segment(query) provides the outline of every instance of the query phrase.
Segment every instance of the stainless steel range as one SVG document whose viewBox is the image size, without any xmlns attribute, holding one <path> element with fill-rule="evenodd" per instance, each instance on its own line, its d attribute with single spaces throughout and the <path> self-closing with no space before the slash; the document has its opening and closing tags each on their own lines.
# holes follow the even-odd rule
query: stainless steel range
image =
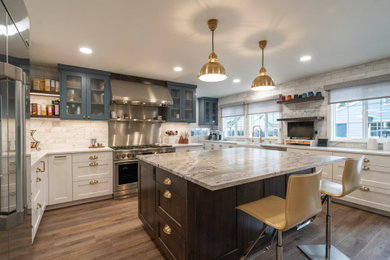
<svg viewBox="0 0 390 260">
<path fill-rule="evenodd" d="M 124 198 L 132 195 L 137 192 L 138 172 L 138 162 L 135 156 L 142 154 L 151 154 L 164 153 L 175 152 L 175 148 L 171 146 L 167 145 L 142 145 L 138 146 L 122 146 L 112 147 L 114 150 L 114 198 Z"/>
<path fill-rule="evenodd" d="M 164 145 L 155 145 L 159 140 L 161 135 L 160 131 L 161 125 L 167 117 L 167 105 L 174 103 L 164 82 L 153 80 L 154 84 L 135 82 L 121 80 L 111 79 L 112 99 L 113 101 L 110 107 L 111 113 L 111 119 L 109 123 L 109 146 L 114 149 L 114 198 L 127 197 L 137 192 L 138 172 L 138 162 L 135 155 L 174 152 L 175 150 L 172 146 Z"/>
</svg>

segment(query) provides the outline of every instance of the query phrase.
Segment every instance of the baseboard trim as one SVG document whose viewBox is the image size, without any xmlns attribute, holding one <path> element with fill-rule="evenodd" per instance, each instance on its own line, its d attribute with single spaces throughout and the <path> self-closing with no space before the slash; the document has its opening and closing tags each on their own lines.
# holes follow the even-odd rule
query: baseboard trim
<svg viewBox="0 0 390 260">
<path fill-rule="evenodd" d="M 339 200 L 335 198 L 333 198 L 332 201 L 337 203 L 352 207 L 367 211 L 375 213 L 381 215 L 385 216 L 390 217 L 390 212 L 385 211 L 378 209 L 373 208 L 371 207 L 359 205 L 354 203 L 342 200 Z"/>
</svg>

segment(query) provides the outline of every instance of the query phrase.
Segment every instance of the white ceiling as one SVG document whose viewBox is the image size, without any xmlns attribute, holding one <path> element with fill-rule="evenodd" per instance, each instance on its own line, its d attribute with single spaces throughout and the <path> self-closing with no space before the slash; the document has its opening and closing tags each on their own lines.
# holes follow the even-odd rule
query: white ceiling
<svg viewBox="0 0 390 260">
<path fill-rule="evenodd" d="M 25 0 L 31 18 L 31 58 L 34 63 L 54 64 L 61 63 L 104 70 L 119 73 L 189 83 L 198 85 L 198 96 L 209 96 L 218 97 L 249 90 L 252 81 L 259 72 L 261 58 L 258 40 L 268 39 L 268 45 L 265 51 L 265 63 L 268 73 L 278 83 L 304 76 L 390 56 L 390 20 L 389 16 L 390 0 L 328 0 L 324 1 L 302 0 L 287 1 L 283 0 L 150 0 Z M 211 36 L 206 21 L 210 18 L 220 19 L 215 35 L 216 52 L 220 61 L 226 68 L 228 79 L 220 83 L 205 83 L 198 80 L 197 75 L 202 65 L 207 62 L 211 46 Z M 88 46 L 95 52 L 91 55 L 80 54 L 78 50 L 82 46 Z M 299 56 L 309 54 L 314 58 L 305 65 L 299 62 Z M 183 71 L 178 73 L 171 70 L 175 66 L 183 66 Z M 240 84 L 232 83 L 233 78 L 241 78 Z"/>
</svg>

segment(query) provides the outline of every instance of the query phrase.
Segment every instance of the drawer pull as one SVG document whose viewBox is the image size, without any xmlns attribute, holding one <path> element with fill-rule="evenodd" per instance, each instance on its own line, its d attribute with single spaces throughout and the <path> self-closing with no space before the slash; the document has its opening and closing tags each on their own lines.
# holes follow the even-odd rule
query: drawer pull
<svg viewBox="0 0 390 260">
<path fill-rule="evenodd" d="M 363 170 L 368 170 L 371 169 L 367 166 L 363 166 Z"/>
<path fill-rule="evenodd" d="M 97 180 L 91 180 L 89 183 L 89 184 L 94 185 L 94 184 L 98 184 L 100 182 Z"/>
<path fill-rule="evenodd" d="M 36 169 L 36 173 L 42 172 L 42 171 L 38 166 Z"/>
<path fill-rule="evenodd" d="M 369 162 L 371 161 L 367 158 L 364 158 L 364 162 Z"/>
<path fill-rule="evenodd" d="M 360 188 L 361 191 L 366 191 L 366 192 L 370 191 L 370 188 L 366 186 L 362 185 Z"/>
<path fill-rule="evenodd" d="M 163 183 L 166 185 L 171 185 L 172 183 L 171 179 L 167 177 L 167 178 L 164 179 Z"/>
<path fill-rule="evenodd" d="M 64 155 L 57 155 L 53 157 L 56 159 L 66 158 L 68 156 Z"/>
<path fill-rule="evenodd" d="M 37 203 L 36 209 L 38 209 L 42 208 L 42 205 L 39 203 Z"/>
<path fill-rule="evenodd" d="M 90 161 L 89 166 L 98 166 L 98 162 L 91 162 Z"/>
<path fill-rule="evenodd" d="M 171 227 L 169 225 L 165 225 L 163 229 L 163 232 L 168 235 L 170 235 L 172 232 Z"/>
<path fill-rule="evenodd" d="M 171 199 L 172 197 L 172 195 L 170 191 L 166 190 L 163 194 L 164 197 L 168 199 Z"/>
<path fill-rule="evenodd" d="M 42 181 L 41 178 L 37 177 L 36 180 L 36 182 L 41 182 Z"/>
<path fill-rule="evenodd" d="M 92 155 L 88 157 L 90 158 L 88 159 L 93 160 L 98 159 L 98 156 L 96 155 Z"/>
<path fill-rule="evenodd" d="M 229 148 L 233 148 L 233 146 L 229 145 Z"/>
<path fill-rule="evenodd" d="M 186 152 L 190 152 L 190 149 L 186 149 Z"/>
</svg>

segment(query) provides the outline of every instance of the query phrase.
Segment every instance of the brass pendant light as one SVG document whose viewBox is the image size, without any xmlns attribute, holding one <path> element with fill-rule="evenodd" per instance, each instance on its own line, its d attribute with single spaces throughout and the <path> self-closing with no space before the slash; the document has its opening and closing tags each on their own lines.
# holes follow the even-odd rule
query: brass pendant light
<svg viewBox="0 0 390 260">
<path fill-rule="evenodd" d="M 264 63 L 264 49 L 267 44 L 267 40 L 263 40 L 259 42 L 259 45 L 262 50 L 262 66 L 260 70 L 259 74 L 253 81 L 251 87 L 251 89 L 256 91 L 259 90 L 270 90 L 275 88 L 275 84 L 271 77 L 267 75 L 266 68 L 265 70 Z"/>
<path fill-rule="evenodd" d="M 207 63 L 203 65 L 199 73 L 199 79 L 206 82 L 217 82 L 225 80 L 227 78 L 226 74 L 225 69 L 222 64 L 219 63 L 218 60 L 216 53 L 214 51 L 214 32 L 217 27 L 218 21 L 217 19 L 209 19 L 208 22 L 209 29 L 211 30 L 212 34 L 212 51 L 210 55 L 209 54 L 209 59 Z"/>
</svg>

